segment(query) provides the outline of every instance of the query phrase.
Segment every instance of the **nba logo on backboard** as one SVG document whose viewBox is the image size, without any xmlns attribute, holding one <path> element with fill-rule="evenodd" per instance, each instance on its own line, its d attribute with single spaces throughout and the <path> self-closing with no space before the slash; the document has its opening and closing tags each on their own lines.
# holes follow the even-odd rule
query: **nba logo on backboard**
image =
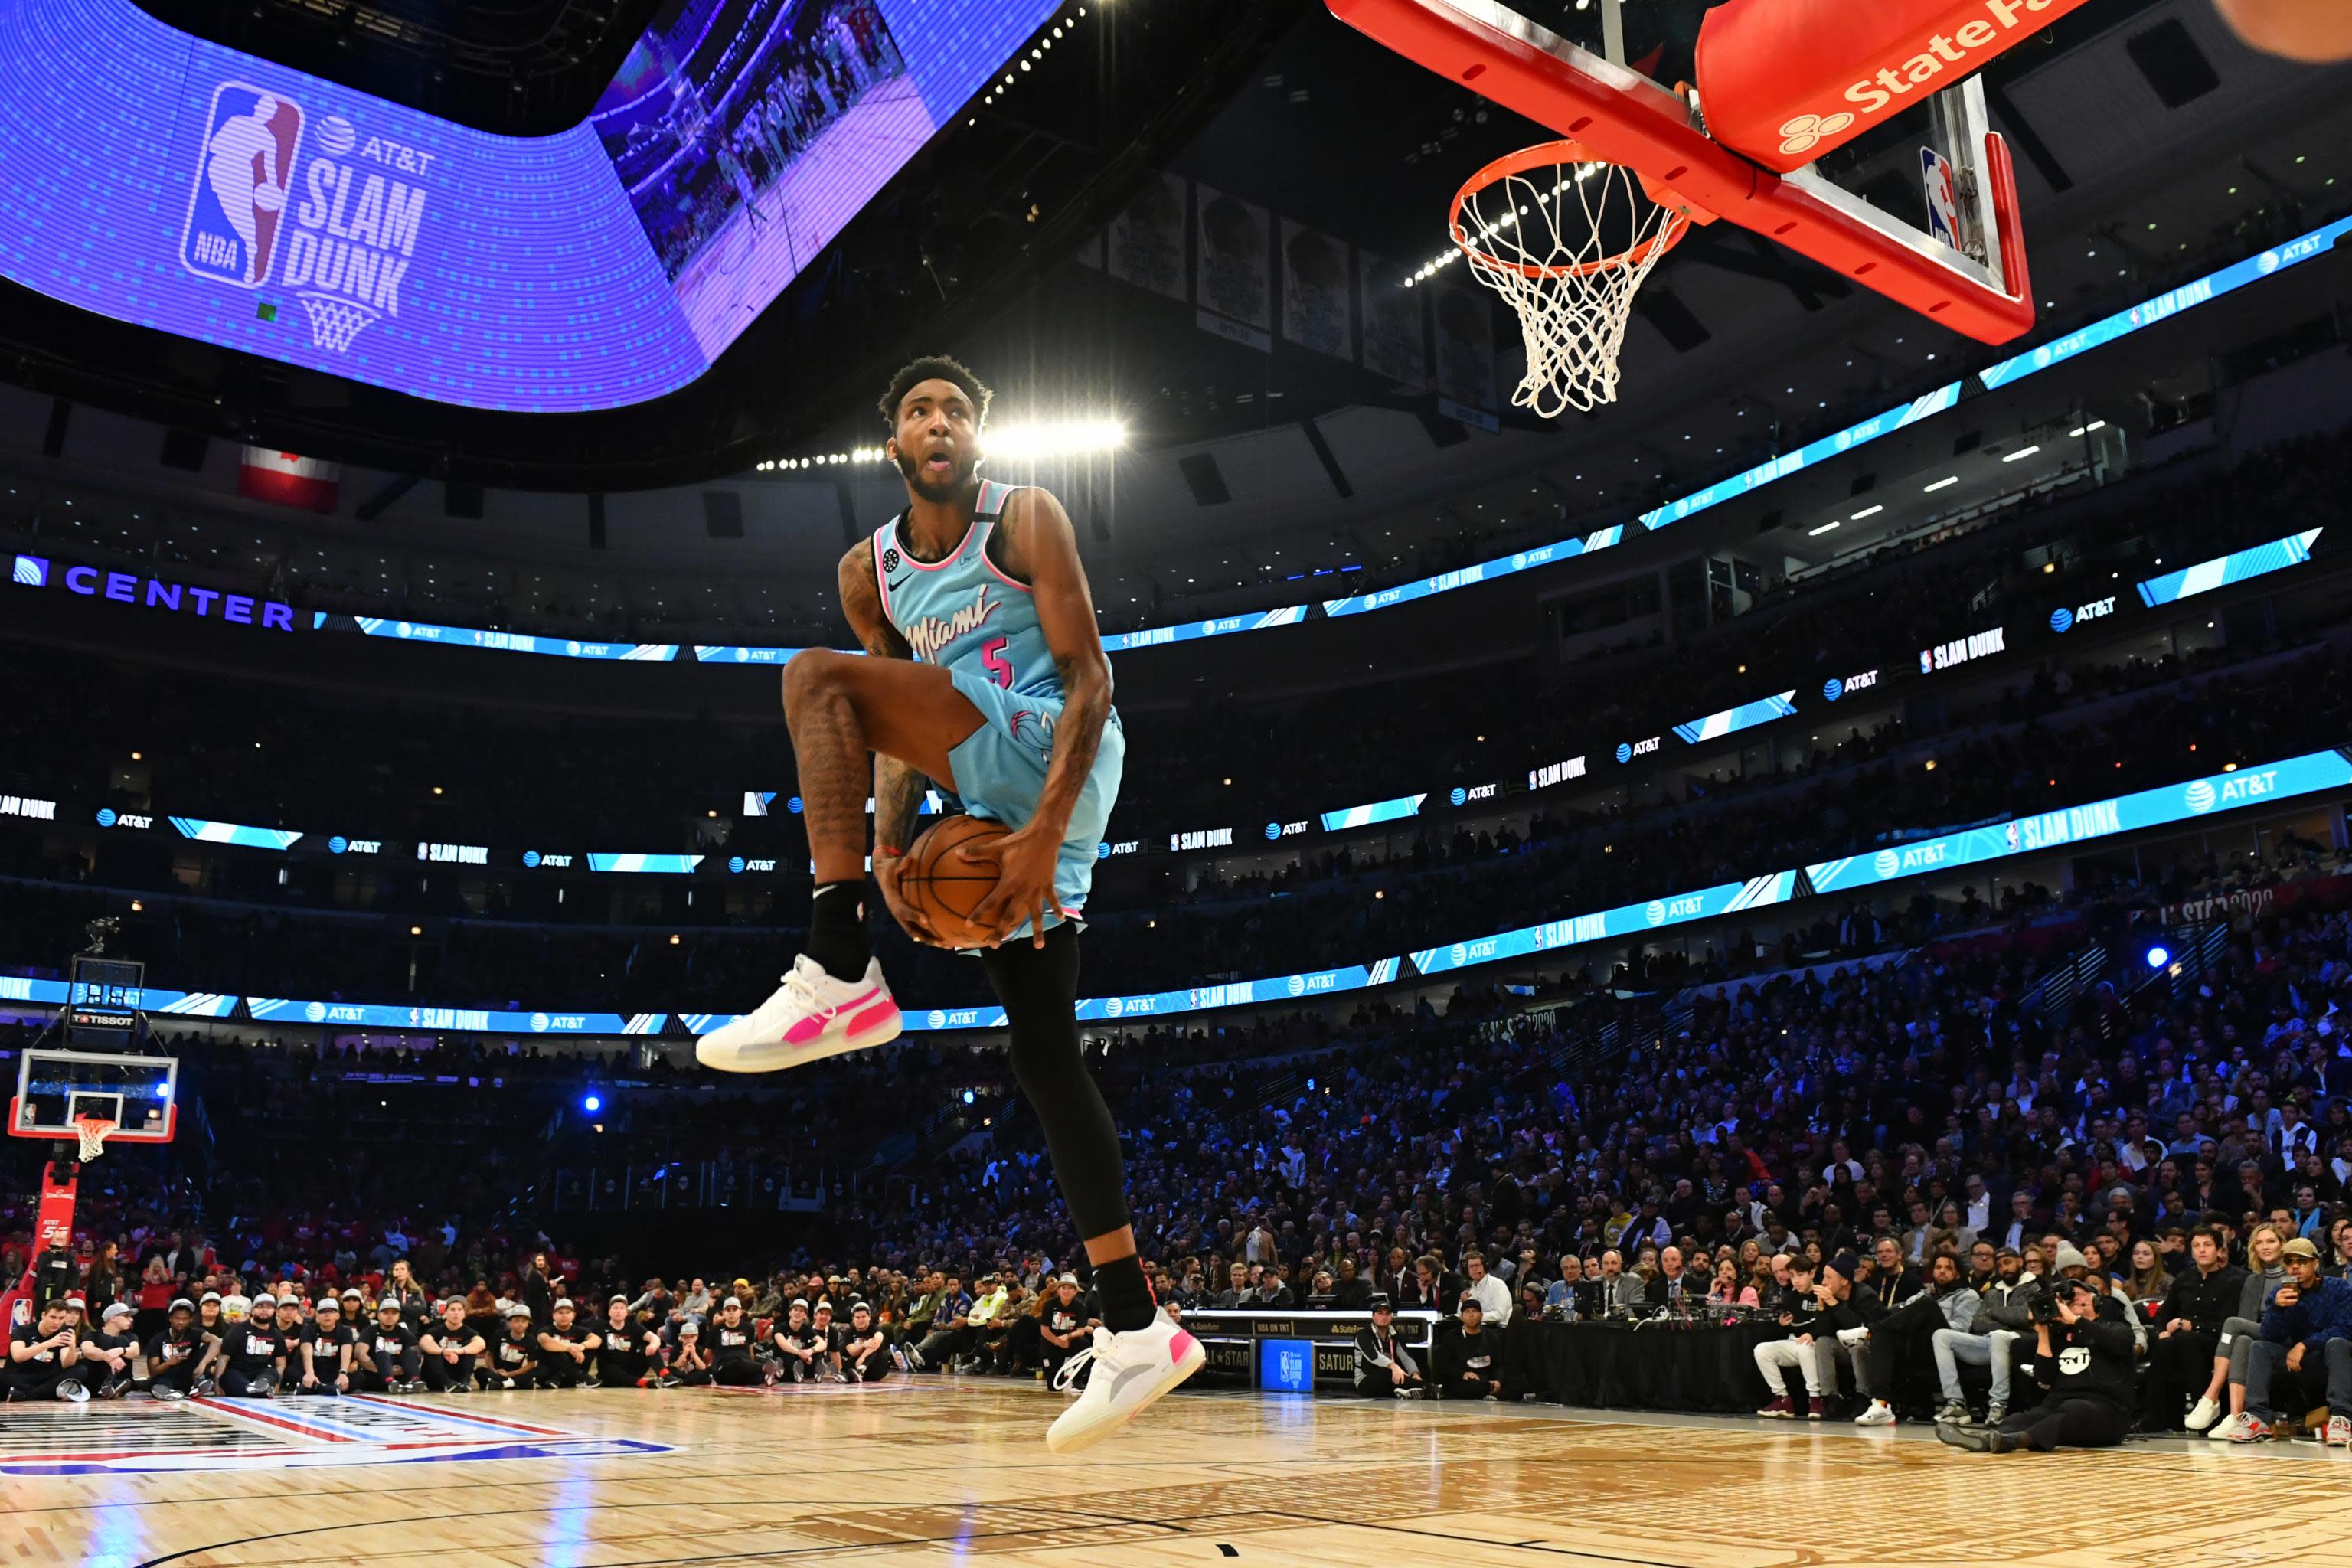
<svg viewBox="0 0 2352 1568">
<path fill-rule="evenodd" d="M 1934 150 L 1924 146 L 1921 151 L 1927 214 L 1927 230 L 1931 237 L 1950 247 L 1958 248 L 1958 206 L 1951 163 Z"/>
<path fill-rule="evenodd" d="M 242 83 L 227 82 L 216 88 L 197 153 L 193 189 L 182 242 L 183 265 L 195 275 L 253 289 L 267 281 L 277 257 L 304 115 L 290 99 Z"/>
</svg>

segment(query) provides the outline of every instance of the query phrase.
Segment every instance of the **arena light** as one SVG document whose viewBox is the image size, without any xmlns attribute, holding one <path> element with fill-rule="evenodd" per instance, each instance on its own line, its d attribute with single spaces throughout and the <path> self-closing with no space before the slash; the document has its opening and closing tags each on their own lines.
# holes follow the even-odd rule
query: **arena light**
<svg viewBox="0 0 2352 1568">
<path fill-rule="evenodd" d="M 2148 968 L 2152 971 L 2160 971 L 2169 963 L 2171 955 L 2167 948 L 2160 944 L 2149 946 L 2145 955 L 2145 960 Z"/>
<path fill-rule="evenodd" d="M 601 1098 L 593 1092 L 584 1096 L 582 1104 L 584 1111 L 593 1114 L 600 1110 L 603 1103 Z"/>
<path fill-rule="evenodd" d="M 2037 454 L 2042 448 L 2038 444 L 2027 446 L 2000 458 L 2003 463 L 2011 463 L 2028 458 Z"/>
<path fill-rule="evenodd" d="M 1095 455 L 1118 450 L 1125 446 L 1129 434 L 1123 422 L 1111 418 L 1010 423 L 987 428 L 982 435 L 982 445 L 989 457 L 1018 461 Z"/>
<path fill-rule="evenodd" d="M 1955 475 L 1929 483 L 1924 487 L 1924 493 L 1933 493 L 1957 485 L 1960 482 L 1958 476 Z"/>
</svg>

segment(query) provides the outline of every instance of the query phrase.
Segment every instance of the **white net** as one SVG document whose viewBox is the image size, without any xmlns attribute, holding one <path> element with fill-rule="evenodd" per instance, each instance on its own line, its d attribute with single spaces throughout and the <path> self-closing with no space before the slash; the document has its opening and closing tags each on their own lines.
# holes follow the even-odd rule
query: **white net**
<svg viewBox="0 0 2352 1568">
<path fill-rule="evenodd" d="M 338 353 L 345 351 L 359 332 L 379 317 L 376 311 L 334 296 L 310 292 L 298 294 L 310 319 L 312 343 Z"/>
<path fill-rule="evenodd" d="M 1509 301 L 1522 325 L 1528 367 L 1513 401 L 1547 419 L 1616 401 L 1622 343 L 1634 298 L 1651 271 L 1688 227 L 1684 212 L 1652 200 L 1632 170 L 1598 162 L 1561 162 L 1502 174 L 1461 195 L 1452 233 L 1476 276 Z"/>
<path fill-rule="evenodd" d="M 115 1121 L 102 1118 L 81 1118 L 75 1122 L 79 1142 L 79 1158 L 84 1163 L 97 1159 L 103 1152 L 106 1138 L 119 1126 Z"/>
</svg>

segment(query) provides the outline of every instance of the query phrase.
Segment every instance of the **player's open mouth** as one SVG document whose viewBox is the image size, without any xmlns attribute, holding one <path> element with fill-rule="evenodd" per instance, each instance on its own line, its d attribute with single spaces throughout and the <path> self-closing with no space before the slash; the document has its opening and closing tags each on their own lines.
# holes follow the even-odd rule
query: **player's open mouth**
<svg viewBox="0 0 2352 1568">
<path fill-rule="evenodd" d="M 944 455 L 935 455 L 925 459 L 924 466 L 927 470 L 940 473 L 950 472 L 953 467 L 953 461 L 950 457 Z"/>
</svg>

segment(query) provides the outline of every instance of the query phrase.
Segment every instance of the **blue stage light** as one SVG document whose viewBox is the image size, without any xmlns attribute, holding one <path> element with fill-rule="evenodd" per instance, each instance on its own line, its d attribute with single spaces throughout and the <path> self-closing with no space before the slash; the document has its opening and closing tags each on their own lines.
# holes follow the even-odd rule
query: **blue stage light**
<svg viewBox="0 0 2352 1568">
<path fill-rule="evenodd" d="M 2150 945 L 2146 953 L 2146 963 L 2150 970 L 2161 970 L 2169 963 L 2171 956 L 2168 951 L 2164 945 Z"/>
<path fill-rule="evenodd" d="M 583 1097 L 583 1107 L 585 1111 L 592 1114 L 601 1110 L 603 1101 L 598 1095 L 592 1093 Z"/>
</svg>

